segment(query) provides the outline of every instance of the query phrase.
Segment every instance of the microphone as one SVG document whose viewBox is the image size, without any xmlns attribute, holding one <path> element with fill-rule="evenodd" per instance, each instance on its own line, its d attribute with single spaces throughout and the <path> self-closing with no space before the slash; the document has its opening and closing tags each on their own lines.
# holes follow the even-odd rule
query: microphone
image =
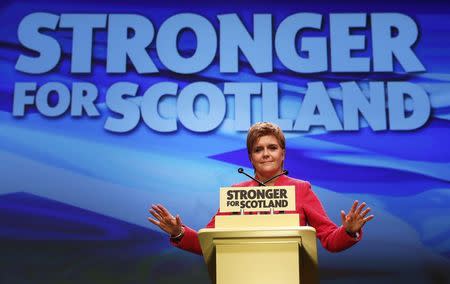
<svg viewBox="0 0 450 284">
<path fill-rule="evenodd" d="M 282 173 L 276 175 L 263 182 L 262 182 L 255 178 L 251 176 L 244 172 L 243 168 L 238 168 L 238 172 L 245 175 L 251 179 L 257 182 L 259 186 L 266 186 L 266 182 L 267 183 L 278 177 L 282 175 L 287 175 L 288 173 L 288 171 L 287 170 L 283 170 Z"/>
<path fill-rule="evenodd" d="M 282 175 L 288 175 L 288 171 L 287 170 L 283 170 L 282 173 L 276 175 L 263 182 L 265 184 Z"/>
<path fill-rule="evenodd" d="M 244 172 L 243 168 L 238 168 L 238 173 L 246 175 L 248 177 L 253 180 L 257 182 L 259 186 L 266 186 L 265 183 L 262 182 L 253 177 L 248 174 Z"/>
</svg>

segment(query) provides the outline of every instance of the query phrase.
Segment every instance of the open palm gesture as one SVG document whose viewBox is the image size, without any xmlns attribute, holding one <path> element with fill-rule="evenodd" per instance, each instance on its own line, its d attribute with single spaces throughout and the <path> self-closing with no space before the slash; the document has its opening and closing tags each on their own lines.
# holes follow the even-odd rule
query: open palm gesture
<svg viewBox="0 0 450 284">
<path fill-rule="evenodd" d="M 344 210 L 341 210 L 341 214 L 342 224 L 348 233 L 354 234 L 360 230 L 365 224 L 367 222 L 373 219 L 375 215 L 365 216 L 370 212 L 370 208 L 363 210 L 367 203 L 363 202 L 358 208 L 358 200 L 355 200 L 348 214 L 345 213 Z"/>
<path fill-rule="evenodd" d="M 152 205 L 152 207 L 149 211 L 156 219 L 149 217 L 148 218 L 149 221 L 159 227 L 164 231 L 172 236 L 178 236 L 182 231 L 182 222 L 178 214 L 174 217 L 161 203 L 156 205 Z"/>
</svg>

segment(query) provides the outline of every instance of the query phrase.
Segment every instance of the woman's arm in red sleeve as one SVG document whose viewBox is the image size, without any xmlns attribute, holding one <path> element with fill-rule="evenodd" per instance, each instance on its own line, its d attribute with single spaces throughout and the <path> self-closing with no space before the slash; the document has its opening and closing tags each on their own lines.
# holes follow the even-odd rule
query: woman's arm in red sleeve
<svg viewBox="0 0 450 284">
<path fill-rule="evenodd" d="M 201 247 L 199 242 L 198 235 L 197 231 L 194 230 L 187 226 L 183 225 L 184 231 L 184 235 L 181 239 L 177 241 L 172 239 L 170 239 L 171 244 L 176 247 L 196 254 L 202 255 Z M 206 228 L 214 228 L 215 226 L 215 214 L 207 225 Z"/>
<path fill-rule="evenodd" d="M 362 232 L 360 230 L 358 238 L 351 237 L 345 230 L 343 226 L 339 227 L 330 220 L 325 211 L 321 203 L 312 190 L 309 182 L 305 182 L 301 191 L 303 200 L 299 201 L 302 203 L 308 223 L 316 229 L 317 236 L 321 242 L 322 246 L 330 252 L 338 252 L 346 249 L 352 246 L 360 240 L 362 236 Z"/>
<path fill-rule="evenodd" d="M 187 226 L 183 225 L 184 231 L 184 235 L 181 239 L 177 241 L 172 239 L 170 239 L 170 243 L 174 246 L 181 249 L 200 255 L 202 255 L 202 253 L 198 237 L 198 233 L 194 230 Z"/>
</svg>

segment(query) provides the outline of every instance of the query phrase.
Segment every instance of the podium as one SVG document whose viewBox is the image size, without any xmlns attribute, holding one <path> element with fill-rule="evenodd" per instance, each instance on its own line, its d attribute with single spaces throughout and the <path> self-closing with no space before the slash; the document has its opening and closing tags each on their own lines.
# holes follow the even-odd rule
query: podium
<svg viewBox="0 0 450 284">
<path fill-rule="evenodd" d="M 216 228 L 199 230 L 199 240 L 212 283 L 217 284 L 278 284 L 319 283 L 316 238 L 316 232 L 314 228 L 307 226 L 299 226 L 298 214 L 280 214 L 278 215 L 240 215 L 216 216 Z"/>
</svg>

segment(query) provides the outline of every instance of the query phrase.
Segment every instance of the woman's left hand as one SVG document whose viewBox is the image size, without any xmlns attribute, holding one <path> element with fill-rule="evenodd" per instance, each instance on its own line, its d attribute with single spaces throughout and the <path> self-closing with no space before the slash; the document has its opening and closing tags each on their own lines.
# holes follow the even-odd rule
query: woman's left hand
<svg viewBox="0 0 450 284">
<path fill-rule="evenodd" d="M 363 202 L 358 208 L 358 202 L 356 199 L 347 215 L 342 209 L 341 212 L 342 224 L 347 232 L 351 234 L 354 234 L 360 231 L 360 230 L 365 224 L 367 222 L 373 219 L 375 215 L 372 215 L 365 217 L 370 211 L 370 208 L 363 210 L 367 203 Z"/>
</svg>

